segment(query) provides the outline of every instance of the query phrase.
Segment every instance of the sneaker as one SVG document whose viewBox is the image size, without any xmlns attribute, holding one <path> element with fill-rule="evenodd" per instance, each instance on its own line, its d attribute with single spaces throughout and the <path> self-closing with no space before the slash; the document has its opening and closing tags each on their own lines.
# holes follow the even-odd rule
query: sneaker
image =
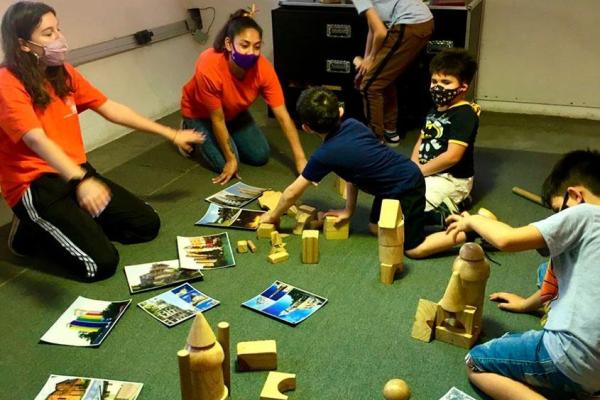
<svg viewBox="0 0 600 400">
<path fill-rule="evenodd" d="M 25 257 L 28 243 L 27 242 L 23 230 L 19 229 L 21 225 L 19 218 L 14 214 L 12 220 L 8 238 L 8 246 L 10 251 L 15 255 L 21 257 Z"/>
<path fill-rule="evenodd" d="M 384 131 L 384 139 L 386 144 L 390 147 L 397 147 L 400 143 L 401 138 L 400 137 L 397 132 L 390 132 L 386 131 L 385 133 Z"/>
</svg>

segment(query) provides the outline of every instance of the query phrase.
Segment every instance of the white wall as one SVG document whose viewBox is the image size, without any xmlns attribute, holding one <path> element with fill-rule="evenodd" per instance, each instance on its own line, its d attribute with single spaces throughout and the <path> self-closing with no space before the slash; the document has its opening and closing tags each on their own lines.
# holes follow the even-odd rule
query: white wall
<svg viewBox="0 0 600 400">
<path fill-rule="evenodd" d="M 486 0 L 481 42 L 480 63 L 477 98 L 485 110 L 494 111 L 556 115 L 595 119 L 600 119 L 600 81 L 598 71 L 600 63 L 600 0 L 577 0 L 573 1 L 555 0 Z"/>
</svg>

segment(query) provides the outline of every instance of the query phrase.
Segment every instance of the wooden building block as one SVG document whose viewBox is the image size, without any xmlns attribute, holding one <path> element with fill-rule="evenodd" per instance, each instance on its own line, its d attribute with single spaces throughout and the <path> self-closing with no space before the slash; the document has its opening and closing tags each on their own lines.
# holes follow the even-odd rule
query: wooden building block
<svg viewBox="0 0 600 400">
<path fill-rule="evenodd" d="M 293 218 L 297 218 L 296 217 L 299 211 L 297 206 L 296 205 L 292 205 L 287 211 L 287 215 Z"/>
<path fill-rule="evenodd" d="M 253 241 L 251 240 L 247 240 L 247 245 L 250 252 L 255 253 L 257 249 L 257 248 Z"/>
<path fill-rule="evenodd" d="M 403 264 L 390 264 L 380 263 L 380 281 L 385 284 L 393 284 L 395 275 L 403 271 Z"/>
<path fill-rule="evenodd" d="M 402 210 L 400 204 L 399 200 L 389 199 L 384 199 L 382 203 L 379 221 L 378 226 L 385 229 L 395 229 L 399 225 L 403 218 Z"/>
<path fill-rule="evenodd" d="M 261 209 L 270 210 L 274 209 L 277 205 L 283 193 L 276 191 L 265 191 L 258 199 L 258 203 Z"/>
<path fill-rule="evenodd" d="M 289 253 L 286 251 L 282 251 L 271 254 L 269 254 L 267 258 L 270 263 L 275 264 L 283 262 L 289 259 Z"/>
<path fill-rule="evenodd" d="M 293 230 L 293 234 L 296 235 L 301 235 L 307 224 L 309 223 L 310 215 L 300 211 L 296 217 L 296 224 Z"/>
<path fill-rule="evenodd" d="M 315 264 L 319 262 L 319 231 L 315 230 L 304 230 L 302 234 L 302 262 L 306 264 Z"/>
<path fill-rule="evenodd" d="M 317 218 L 317 212 L 318 210 L 314 207 L 307 205 L 300 205 L 298 208 L 299 212 L 305 213 L 310 215 L 311 217 L 311 219 L 316 218 Z"/>
<path fill-rule="evenodd" d="M 279 246 L 283 244 L 283 241 L 281 236 L 278 231 L 272 231 L 270 235 L 271 245 L 274 246 Z"/>
<path fill-rule="evenodd" d="M 348 239 L 349 235 L 349 220 L 342 224 L 336 224 L 337 217 L 333 216 L 326 216 L 324 221 L 323 230 L 324 236 L 326 240 L 343 240 Z"/>
<path fill-rule="evenodd" d="M 335 184 L 337 193 L 344 199 L 347 199 L 346 190 L 346 181 L 340 177 L 336 177 Z"/>
<path fill-rule="evenodd" d="M 413 338 L 426 342 L 430 342 L 432 340 L 434 333 L 436 317 L 439 306 L 437 303 L 424 299 L 419 299 L 411 334 Z"/>
<path fill-rule="evenodd" d="M 440 326 L 435 326 L 435 339 L 443 342 L 457 346 L 462 348 L 469 349 L 473 346 L 477 338 L 473 335 L 465 333 L 455 332 L 446 327 Z"/>
<path fill-rule="evenodd" d="M 237 252 L 240 253 L 247 253 L 249 249 L 247 240 L 239 240 L 241 241 L 237 241 Z"/>
<path fill-rule="evenodd" d="M 387 264 L 394 265 L 403 264 L 403 246 L 386 246 L 378 245 L 379 253 L 379 262 L 383 264 Z"/>
<path fill-rule="evenodd" d="M 239 342 L 237 345 L 237 371 L 243 371 L 273 370 L 277 369 L 277 357 L 276 340 L 263 340 L 261 341 L 257 341 Z"/>
<path fill-rule="evenodd" d="M 230 324 L 225 321 L 220 321 L 217 326 L 217 340 L 223 349 L 224 355 L 224 360 L 222 365 L 224 381 L 225 386 L 227 387 L 230 395 L 231 395 L 231 388 L 230 347 Z"/>
<path fill-rule="evenodd" d="M 296 389 L 296 375 L 293 374 L 271 371 L 268 376 L 261 392 L 260 400 L 287 400 L 289 397 L 281 393 Z"/>
<path fill-rule="evenodd" d="M 270 239 L 271 237 L 271 232 L 275 231 L 275 226 L 272 224 L 267 223 L 264 223 L 260 224 L 257 230 L 257 238 L 262 239 Z"/>
</svg>

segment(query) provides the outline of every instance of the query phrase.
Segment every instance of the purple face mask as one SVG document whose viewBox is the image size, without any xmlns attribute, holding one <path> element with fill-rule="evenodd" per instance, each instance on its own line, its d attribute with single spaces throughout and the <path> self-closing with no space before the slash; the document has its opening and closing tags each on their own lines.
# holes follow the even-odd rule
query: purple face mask
<svg viewBox="0 0 600 400">
<path fill-rule="evenodd" d="M 28 42 L 43 48 L 44 52 L 42 56 L 39 56 L 39 59 L 47 66 L 59 66 L 64 64 L 65 58 L 66 53 L 68 49 L 68 45 L 65 38 L 61 35 L 58 39 L 48 44 L 44 45 L 39 44 L 28 40 Z"/>
<path fill-rule="evenodd" d="M 241 68 L 247 70 L 254 66 L 260 56 L 253 53 L 247 54 L 242 54 L 236 51 L 235 46 L 232 45 L 231 57 L 235 64 Z"/>
</svg>

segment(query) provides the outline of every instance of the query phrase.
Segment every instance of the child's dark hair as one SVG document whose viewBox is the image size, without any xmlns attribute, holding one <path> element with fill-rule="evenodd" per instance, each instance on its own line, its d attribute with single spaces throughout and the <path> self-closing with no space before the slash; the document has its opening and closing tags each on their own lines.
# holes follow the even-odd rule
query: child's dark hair
<svg viewBox="0 0 600 400">
<path fill-rule="evenodd" d="M 339 103 L 335 94 L 329 90 L 322 87 L 312 87 L 303 91 L 299 97 L 296 105 L 296 109 L 300 122 L 307 125 L 316 132 L 326 134 L 337 131 L 340 125 Z"/>
<path fill-rule="evenodd" d="M 458 78 L 461 84 L 464 83 L 470 84 L 477 70 L 478 66 L 476 61 L 465 49 L 455 48 L 448 49 L 445 49 L 439 53 L 431 60 L 429 69 L 431 74 L 440 73 Z"/>
<path fill-rule="evenodd" d="M 562 196 L 569 186 L 574 186 L 579 185 L 584 186 L 596 195 L 600 195 L 600 154 L 597 150 L 578 150 L 567 153 L 555 164 L 550 174 L 543 183 L 542 190 L 542 198 L 544 203 L 551 208 L 551 199 L 557 196 Z"/>
<path fill-rule="evenodd" d="M 262 38 L 263 31 L 256 21 L 250 16 L 248 10 L 240 9 L 231 14 L 228 20 L 217 35 L 213 43 L 213 47 L 217 52 L 221 53 L 225 51 L 225 40 L 228 36 L 232 42 L 234 37 L 246 29 L 250 28 L 256 30 Z"/>
</svg>

